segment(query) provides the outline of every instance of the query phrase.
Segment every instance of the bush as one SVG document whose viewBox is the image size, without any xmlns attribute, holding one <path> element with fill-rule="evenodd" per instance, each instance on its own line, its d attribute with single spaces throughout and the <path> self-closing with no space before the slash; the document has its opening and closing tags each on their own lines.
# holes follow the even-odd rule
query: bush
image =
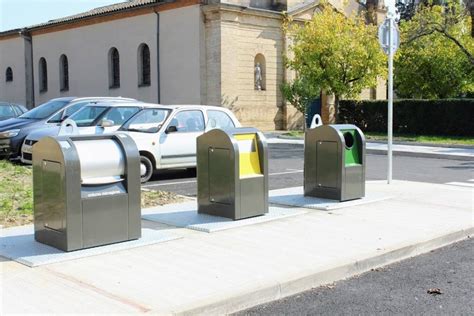
<svg viewBox="0 0 474 316">
<path fill-rule="evenodd" d="M 450 136 L 467 136 L 474 137 L 474 99 L 455 99 L 425 100 L 402 99 L 393 101 L 393 132 L 399 134 L 431 135 Z M 379 132 L 383 133 L 387 131 L 387 100 L 366 101 L 346 100 L 341 100 L 339 106 L 339 123 L 355 124 L 366 132 Z"/>
</svg>

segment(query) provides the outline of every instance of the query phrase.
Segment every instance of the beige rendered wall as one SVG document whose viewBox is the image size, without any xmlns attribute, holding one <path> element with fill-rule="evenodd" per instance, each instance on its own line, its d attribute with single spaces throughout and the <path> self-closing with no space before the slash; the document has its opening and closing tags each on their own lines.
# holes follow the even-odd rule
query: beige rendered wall
<svg viewBox="0 0 474 316">
<path fill-rule="evenodd" d="M 139 16 L 125 18 L 87 26 L 33 36 L 33 57 L 35 88 L 35 101 L 36 105 L 55 97 L 66 96 L 118 96 L 129 97 L 148 102 L 156 102 L 158 97 L 156 56 L 157 48 L 157 16 L 153 13 Z M 151 85 L 146 87 L 138 87 L 138 48 L 141 43 L 145 43 L 149 46 L 151 59 Z M 120 88 L 109 89 L 108 54 L 111 47 L 117 47 L 120 57 Z M 69 67 L 69 91 L 60 93 L 59 80 L 59 59 L 62 53 L 68 57 Z M 48 91 L 44 93 L 39 92 L 38 64 L 41 57 L 46 58 L 48 71 Z"/>
<path fill-rule="evenodd" d="M 202 25 L 202 17 L 199 4 L 182 8 L 160 12 L 160 66 L 161 104 L 200 104 L 202 91 L 201 82 L 201 62 L 202 48 L 204 45 Z"/>
<path fill-rule="evenodd" d="M 221 89 L 222 97 L 232 101 L 232 109 L 244 126 L 253 126 L 265 130 L 280 129 L 283 121 L 281 110 L 282 98 L 280 91 L 280 86 L 283 81 L 283 35 L 281 29 L 281 20 L 278 16 L 271 14 L 261 14 L 243 13 L 236 11 L 221 11 Z M 254 89 L 254 59 L 257 54 L 262 54 L 265 58 L 265 72 L 266 90 L 259 91 Z"/>
<path fill-rule="evenodd" d="M 9 39 L 0 41 L 0 101 L 4 101 L 26 105 L 25 59 L 25 53 L 24 38 L 19 37 Z M 13 74 L 13 82 L 6 82 L 5 77 L 7 67 L 11 67 Z"/>
</svg>

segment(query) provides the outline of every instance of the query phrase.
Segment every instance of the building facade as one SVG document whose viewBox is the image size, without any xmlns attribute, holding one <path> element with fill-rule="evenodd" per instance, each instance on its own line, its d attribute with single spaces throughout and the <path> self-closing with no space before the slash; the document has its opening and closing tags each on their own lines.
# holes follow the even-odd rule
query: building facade
<svg viewBox="0 0 474 316">
<path fill-rule="evenodd" d="M 300 20 L 310 19 L 318 10 L 318 1 L 305 2 L 294 0 L 179 0 L 172 1 L 136 0 L 95 9 L 73 16 L 51 21 L 40 25 L 0 33 L 0 69 L 4 76 L 0 81 L 0 100 L 25 104 L 30 108 L 53 98 L 63 96 L 118 96 L 129 97 L 148 102 L 166 104 L 198 104 L 221 105 L 232 109 L 243 124 L 267 130 L 292 128 L 301 123 L 301 118 L 291 106 L 284 101 L 280 92 L 280 85 L 293 76 L 284 67 L 284 57 L 289 43 L 282 30 L 284 11 Z M 358 2 L 351 2 L 349 6 L 342 7 L 342 1 L 336 0 L 331 2 L 337 9 L 349 11 L 364 9 Z M 365 93 L 368 98 L 385 98 L 384 82 L 379 87 Z M 330 98 L 323 98 L 323 105 L 330 104 Z M 6 78 L 9 70 L 14 78 Z"/>
</svg>

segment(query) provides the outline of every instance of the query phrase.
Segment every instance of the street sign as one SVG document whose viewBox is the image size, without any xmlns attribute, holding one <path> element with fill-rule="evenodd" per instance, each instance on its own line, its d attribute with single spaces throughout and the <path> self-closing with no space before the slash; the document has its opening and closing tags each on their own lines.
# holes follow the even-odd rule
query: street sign
<svg viewBox="0 0 474 316">
<path fill-rule="evenodd" d="M 390 19 L 385 19 L 385 21 L 379 26 L 378 33 L 379 42 L 381 46 L 385 53 L 385 54 L 389 55 L 389 47 L 390 45 L 394 55 L 399 46 L 400 41 L 398 28 L 394 22 L 390 23 Z M 392 37 L 390 34 L 390 25 L 392 25 Z M 390 44 L 390 37 L 391 37 L 391 46 Z"/>
</svg>

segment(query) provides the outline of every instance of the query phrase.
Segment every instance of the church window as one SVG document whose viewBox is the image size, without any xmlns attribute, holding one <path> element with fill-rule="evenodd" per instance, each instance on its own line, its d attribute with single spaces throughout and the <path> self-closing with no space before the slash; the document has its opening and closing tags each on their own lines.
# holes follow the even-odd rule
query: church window
<svg viewBox="0 0 474 316">
<path fill-rule="evenodd" d="M 141 44 L 138 49 L 138 74 L 139 86 L 149 86 L 151 82 L 150 59 L 150 52 L 149 48 L 147 44 Z"/>
<path fill-rule="evenodd" d="M 44 57 L 41 57 L 39 61 L 39 89 L 40 93 L 43 93 L 47 91 L 48 89 L 48 84 L 47 67 L 47 63 Z"/>
<path fill-rule="evenodd" d="M 114 47 L 109 50 L 109 88 L 119 88 L 120 86 L 120 59 L 118 50 Z"/>
<path fill-rule="evenodd" d="M 13 74 L 11 66 L 10 68 L 9 66 L 6 70 L 6 76 L 5 74 L 6 80 L 6 82 L 12 82 L 13 80 Z"/>
<path fill-rule="evenodd" d="M 60 56 L 60 83 L 60 91 L 68 91 L 69 89 L 69 79 L 68 60 L 67 56 L 63 54 L 63 55 Z"/>
</svg>

